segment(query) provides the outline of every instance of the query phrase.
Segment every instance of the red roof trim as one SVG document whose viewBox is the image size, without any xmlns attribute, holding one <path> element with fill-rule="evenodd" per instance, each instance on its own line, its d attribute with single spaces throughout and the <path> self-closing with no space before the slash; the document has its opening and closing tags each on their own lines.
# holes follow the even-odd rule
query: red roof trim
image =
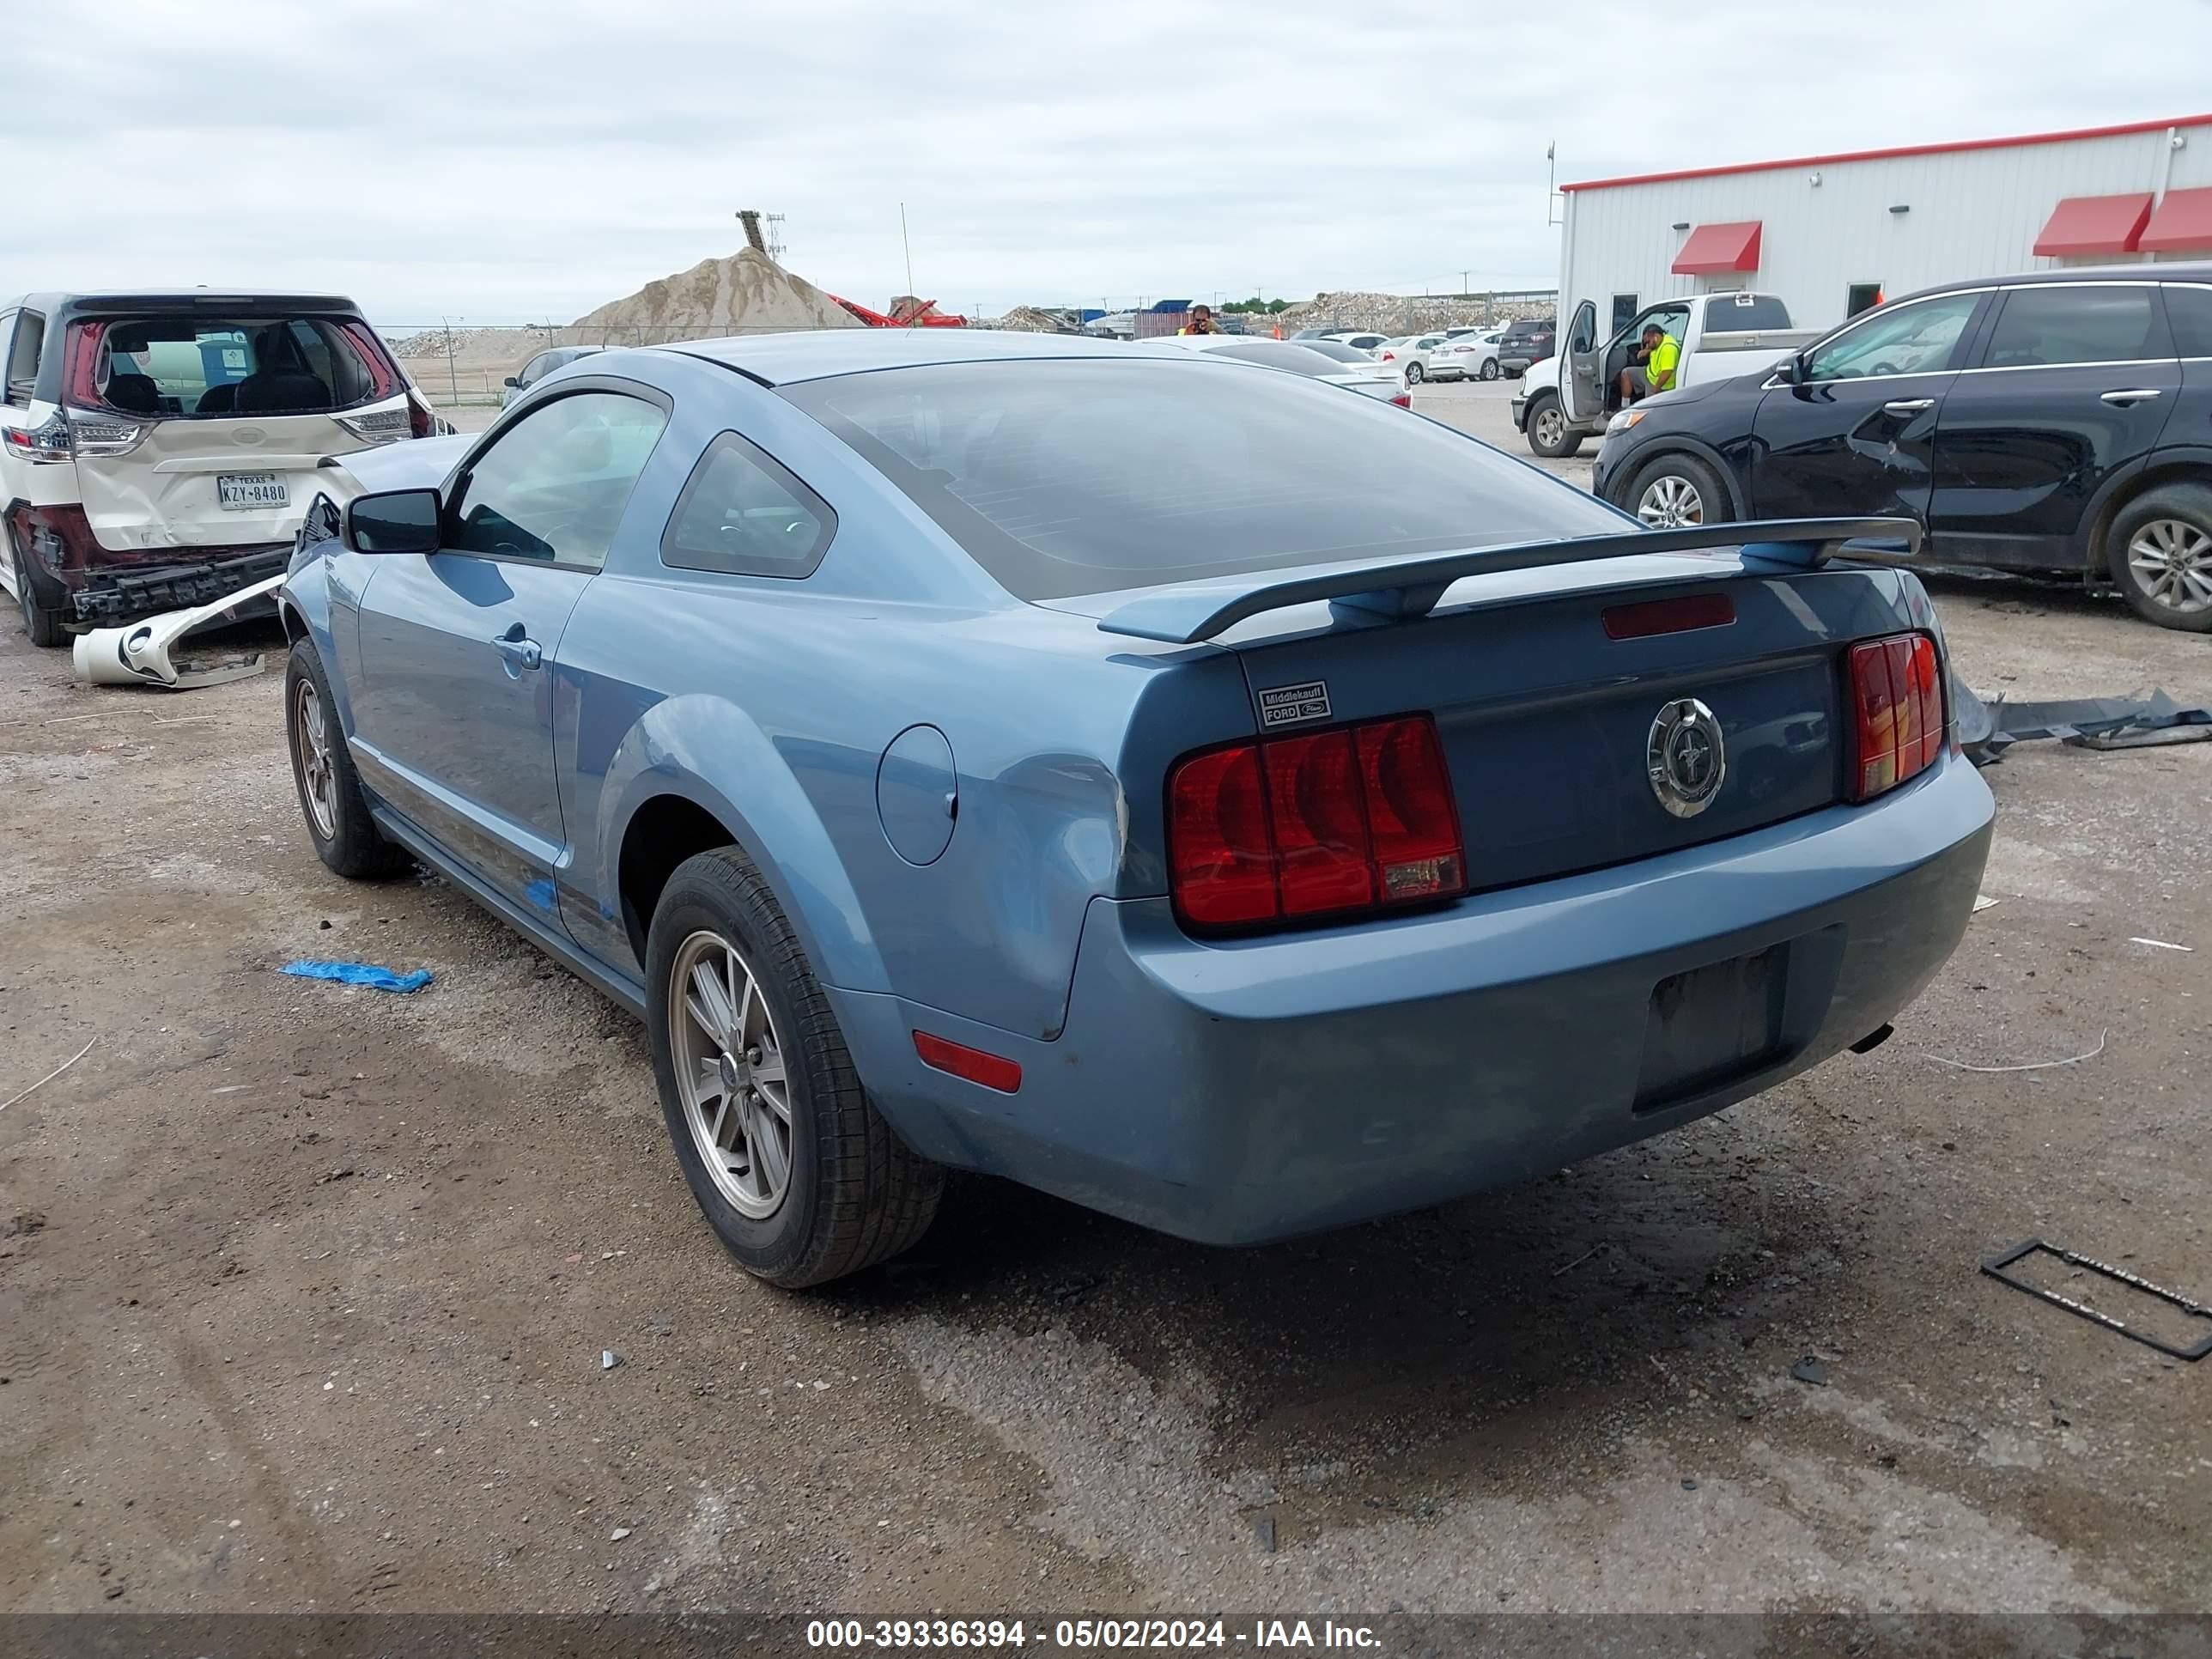
<svg viewBox="0 0 2212 1659">
<path fill-rule="evenodd" d="M 1692 231 L 1669 268 L 1674 275 L 1705 275 L 1757 270 L 1759 265 L 1763 221 L 1753 221 L 1700 225 Z"/>
<path fill-rule="evenodd" d="M 2041 229 L 2031 252 L 2039 257 L 2065 257 L 2116 254 L 2135 252 L 2151 213 L 2153 196 L 2147 191 L 2061 199 Z"/>
<path fill-rule="evenodd" d="M 2212 125 L 2212 112 L 2179 118 L 2017 136 L 1810 155 L 1781 160 L 1683 169 L 1571 183 L 1559 186 L 1565 192 L 1772 170 L 2114 137 L 2176 128 Z"/>
<path fill-rule="evenodd" d="M 2159 252 L 2212 248 L 2212 187 L 2168 190 L 2135 246 L 2142 252 Z"/>
</svg>

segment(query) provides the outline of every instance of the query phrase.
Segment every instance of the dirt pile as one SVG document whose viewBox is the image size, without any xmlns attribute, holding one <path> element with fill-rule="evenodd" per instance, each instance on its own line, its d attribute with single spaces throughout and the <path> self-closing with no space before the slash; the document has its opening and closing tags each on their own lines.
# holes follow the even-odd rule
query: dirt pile
<svg viewBox="0 0 2212 1659">
<path fill-rule="evenodd" d="M 1378 293 L 1322 292 L 1311 301 L 1295 303 L 1269 319 L 1252 319 L 1252 323 L 1262 330 L 1280 325 L 1287 335 L 1301 328 L 1362 329 L 1393 334 L 1408 334 L 1450 326 L 1504 323 L 1522 318 L 1551 317 L 1557 307 L 1553 296 L 1501 298 L 1410 297 Z"/>
<path fill-rule="evenodd" d="M 706 259 L 690 270 L 647 283 L 636 293 L 594 309 L 562 331 L 562 343 L 607 346 L 648 344 L 667 341 L 811 329 L 856 327 L 863 325 L 827 295 L 780 266 L 762 252 L 748 247 L 726 258 Z"/>
</svg>

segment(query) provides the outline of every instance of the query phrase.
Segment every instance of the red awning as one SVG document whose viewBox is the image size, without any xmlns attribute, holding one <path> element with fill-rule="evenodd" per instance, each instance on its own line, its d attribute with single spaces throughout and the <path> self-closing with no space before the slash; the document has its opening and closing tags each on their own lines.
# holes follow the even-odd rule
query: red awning
<svg viewBox="0 0 2212 1659">
<path fill-rule="evenodd" d="M 2212 186 L 2168 191 L 2135 246 L 2144 252 L 2212 249 Z"/>
<path fill-rule="evenodd" d="M 2146 192 L 2063 198 L 2043 228 L 2031 251 L 2037 256 L 2065 257 L 2134 252 L 2151 213 L 2152 196 Z"/>
<path fill-rule="evenodd" d="M 1762 221 L 1698 225 L 1688 236 L 1670 268 L 1674 274 L 1698 275 L 1756 270 L 1759 264 Z"/>
</svg>

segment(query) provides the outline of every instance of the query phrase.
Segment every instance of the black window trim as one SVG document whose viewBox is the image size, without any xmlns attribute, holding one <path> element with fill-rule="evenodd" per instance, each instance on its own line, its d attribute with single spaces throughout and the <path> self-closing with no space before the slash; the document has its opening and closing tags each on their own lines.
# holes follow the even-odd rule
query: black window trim
<svg viewBox="0 0 2212 1659">
<path fill-rule="evenodd" d="M 501 563 L 513 563 L 537 569 L 553 569 L 596 574 L 605 571 L 607 557 L 593 564 L 576 561 L 534 559 L 520 555 L 488 553 L 445 546 L 446 525 L 459 489 L 495 441 L 528 417 L 568 398 L 594 391 L 632 397 L 659 408 L 665 416 L 662 430 L 632 487 L 632 495 L 674 421 L 674 401 L 666 392 L 647 384 L 607 374 L 564 384 L 555 394 L 516 404 L 483 434 L 483 441 L 471 447 L 440 486 L 441 553 Z M 629 505 L 626 501 L 623 516 L 627 517 Z"/>
<path fill-rule="evenodd" d="M 734 428 L 725 428 L 712 437 L 700 451 L 665 520 L 659 540 L 659 556 L 663 568 L 698 575 L 801 582 L 811 577 L 820 568 L 836 541 L 840 522 L 835 509 L 811 487 L 757 442 Z M 705 476 L 709 461 L 726 446 L 737 448 L 801 501 L 815 515 L 824 529 L 811 561 L 802 569 L 735 569 L 684 562 L 672 556 L 672 542 L 678 522 Z"/>
<path fill-rule="evenodd" d="M 2014 293 L 2028 290 L 2130 288 L 2155 290 L 2166 285 L 2155 277 L 2006 283 L 1987 290 L 2000 297 L 1976 343 L 1971 364 L 1956 371 L 1962 374 L 2010 374 L 2026 371 L 2045 371 L 2170 364 L 2178 361 L 2175 349 L 2157 356 L 2046 363 L 1991 365 L 1978 362 L 1986 353 L 2002 317 L 2002 301 Z M 2153 294 L 2153 313 L 2160 327 L 2166 326 L 2162 296 Z M 2166 337 L 2170 346 L 2173 344 L 2169 327 Z"/>
</svg>

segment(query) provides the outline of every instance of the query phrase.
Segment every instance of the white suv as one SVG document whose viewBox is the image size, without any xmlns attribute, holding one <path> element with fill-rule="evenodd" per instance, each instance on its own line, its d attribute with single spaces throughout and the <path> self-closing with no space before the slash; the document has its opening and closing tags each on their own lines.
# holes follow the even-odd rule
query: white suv
<svg viewBox="0 0 2212 1659">
<path fill-rule="evenodd" d="M 0 393 L 0 586 L 17 601 L 33 642 L 58 646 L 72 632 L 210 602 L 283 569 L 323 457 L 434 432 L 438 422 L 357 307 L 342 297 L 188 291 L 33 295 L 0 305 L 6 383 Z"/>
</svg>

